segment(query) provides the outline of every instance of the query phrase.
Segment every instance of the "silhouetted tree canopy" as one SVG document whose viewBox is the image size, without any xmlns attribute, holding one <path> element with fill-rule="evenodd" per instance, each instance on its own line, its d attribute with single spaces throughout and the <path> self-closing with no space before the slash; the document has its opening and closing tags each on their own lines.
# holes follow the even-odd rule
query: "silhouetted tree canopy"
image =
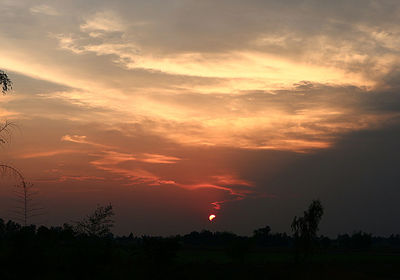
<svg viewBox="0 0 400 280">
<path fill-rule="evenodd" d="M 310 205 L 307 211 L 304 211 L 304 217 L 299 217 L 295 216 L 291 226 L 295 236 L 296 237 L 304 239 L 308 239 L 310 240 L 316 237 L 316 234 L 319 229 L 318 227 L 323 214 L 323 208 L 321 202 L 318 200 L 314 200 Z"/>
<path fill-rule="evenodd" d="M 299 217 L 295 216 L 291 226 L 293 233 L 294 233 L 295 243 L 298 250 L 297 253 L 302 250 L 305 258 L 311 253 L 312 246 L 316 238 L 317 233 L 319 224 L 323 214 L 323 206 L 319 200 L 314 200 L 310 205 L 307 211 L 304 211 L 303 217 Z"/>
</svg>

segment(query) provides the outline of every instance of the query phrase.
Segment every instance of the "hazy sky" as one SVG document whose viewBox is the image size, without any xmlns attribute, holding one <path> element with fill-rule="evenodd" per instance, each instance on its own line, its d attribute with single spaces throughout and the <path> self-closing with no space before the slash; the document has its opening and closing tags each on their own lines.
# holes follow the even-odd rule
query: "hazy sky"
<svg viewBox="0 0 400 280">
<path fill-rule="evenodd" d="M 88 0 L 82 1 L 0 0 L 0 66 L 14 82 L 14 92 L 0 98 L 0 118 L 18 124 L 10 143 L 1 147 L 1 161 L 18 167 L 39 192 L 35 199 L 45 208 L 45 214 L 37 218 L 38 223 L 59 224 L 76 220 L 93 210 L 97 204 L 113 203 L 116 214 L 116 233 L 163 234 L 185 233 L 203 228 L 249 234 L 256 228 L 268 225 L 275 231 L 289 231 L 292 218 L 301 214 L 312 199 L 320 198 L 326 209 L 320 231 L 325 234 L 362 230 L 378 234 L 387 234 L 400 232 L 400 176 L 400 2 L 396 0 L 290 0 L 280 1 L 258 0 L 140 0 Z M 0 192 L 0 216 L 8 217 L 12 192 L 8 181 Z M 218 216 L 211 225 L 206 218 L 212 213 Z"/>
</svg>

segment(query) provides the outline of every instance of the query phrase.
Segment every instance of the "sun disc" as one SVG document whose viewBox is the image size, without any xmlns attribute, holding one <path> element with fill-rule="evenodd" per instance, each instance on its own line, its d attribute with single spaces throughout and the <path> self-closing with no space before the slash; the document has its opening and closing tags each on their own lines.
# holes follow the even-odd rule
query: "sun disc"
<svg viewBox="0 0 400 280">
<path fill-rule="evenodd" d="M 212 221 L 215 217 L 216 219 L 216 215 L 212 214 L 209 216 L 209 220 Z"/>
</svg>

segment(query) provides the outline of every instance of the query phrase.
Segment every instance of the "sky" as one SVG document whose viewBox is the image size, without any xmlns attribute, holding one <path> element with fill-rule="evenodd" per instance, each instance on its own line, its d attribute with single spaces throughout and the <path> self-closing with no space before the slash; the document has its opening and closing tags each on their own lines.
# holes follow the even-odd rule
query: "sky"
<svg viewBox="0 0 400 280">
<path fill-rule="evenodd" d="M 293 217 L 301 215 L 313 199 L 320 199 L 325 209 L 320 228 L 322 234 L 332 235 L 359 230 L 382 235 L 400 232 L 400 203 L 400 149 L 400 3 L 396 0 L 289 0 L 285 1 L 193 0 L 88 0 L 84 1 L 0 0 L 0 69 L 5 71 L 13 82 L 13 91 L 0 97 L 0 120 L 16 123 L 8 142 L 1 147 L 0 161 L 18 168 L 34 187 L 36 203 L 45 210 L 31 222 L 53 225 L 77 221 L 100 205 L 110 203 L 115 207 L 116 234 L 135 234 L 170 235 L 204 229 L 250 235 L 254 229 L 268 225 L 276 232 L 289 231 Z M 0 193 L 0 215 L 5 218 L 12 217 L 9 210 L 15 208 L 12 179 L 4 178 Z M 210 214 L 217 215 L 212 224 L 207 220 Z"/>
</svg>

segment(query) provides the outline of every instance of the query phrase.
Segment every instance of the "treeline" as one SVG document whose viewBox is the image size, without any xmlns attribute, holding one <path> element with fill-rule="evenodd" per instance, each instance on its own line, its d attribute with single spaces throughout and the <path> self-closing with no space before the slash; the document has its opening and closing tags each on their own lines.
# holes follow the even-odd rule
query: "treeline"
<svg viewBox="0 0 400 280">
<path fill-rule="evenodd" d="M 294 218 L 292 225 L 292 234 L 282 233 L 274 233 L 269 226 L 254 230 L 253 236 L 240 236 L 230 232 L 194 231 L 188 234 L 167 237 L 155 236 L 136 236 L 132 233 L 127 236 L 114 236 L 111 231 L 114 224 L 112 205 L 100 206 L 91 214 L 78 221 L 60 226 L 24 226 L 13 221 L 6 222 L 0 218 L 0 279 L 124 279 L 128 278 L 145 279 L 277 279 L 292 279 L 302 274 L 307 279 L 320 279 L 323 274 L 325 279 L 335 271 L 339 271 L 343 274 L 348 274 L 354 265 L 361 265 L 359 269 L 365 277 L 373 274 L 366 271 L 372 267 L 378 275 L 389 269 L 391 276 L 400 276 L 396 268 L 400 262 L 400 235 L 393 235 L 389 237 L 377 237 L 364 232 L 338 235 L 335 239 L 317 235 L 318 225 L 323 213 L 322 204 L 317 200 L 312 202 L 302 216 Z M 372 260 L 373 267 L 360 261 L 366 256 L 377 253 L 384 253 L 383 259 L 379 257 Z M 349 260 L 343 257 L 353 252 L 362 253 L 362 257 L 355 255 L 355 263 L 348 265 Z M 338 262 L 333 262 L 331 256 L 341 256 Z M 394 258 L 388 260 L 386 256 L 389 252 Z"/>
<path fill-rule="evenodd" d="M 74 225 L 65 223 L 63 226 L 54 226 L 50 227 L 33 225 L 25 226 L 10 220 L 7 222 L 0 218 L 0 250 L 4 251 L 5 247 L 12 246 L 26 248 L 32 245 L 40 246 L 45 245 L 81 244 L 83 242 L 94 242 L 99 241 L 118 246 L 135 246 L 139 247 L 157 243 L 169 244 L 170 249 L 221 249 L 240 244 L 246 245 L 250 249 L 281 249 L 283 250 L 293 248 L 295 244 L 295 238 L 287 233 L 273 233 L 269 226 L 254 230 L 253 236 L 240 236 L 230 232 L 213 232 L 206 230 L 196 231 L 183 235 L 176 235 L 168 237 L 154 236 L 136 236 L 132 233 L 127 236 L 115 236 L 109 231 L 99 234 L 84 232 Z M 336 238 L 332 238 L 322 235 L 316 238 L 316 248 L 322 251 L 327 249 L 338 250 L 363 250 L 385 248 L 400 249 L 400 235 L 398 234 L 387 237 L 374 236 L 369 233 L 358 231 L 351 234 L 339 234 Z"/>
<path fill-rule="evenodd" d="M 110 233 L 101 236 L 80 231 L 75 225 L 66 224 L 56 227 L 34 226 L 23 226 L 12 221 L 5 222 L 0 218 L 0 276 L 4 279 L 18 279 L 28 276 L 32 279 L 91 279 L 122 278 L 127 275 L 138 275 L 143 278 L 162 278 L 160 274 L 179 275 L 181 269 L 197 270 L 206 265 L 222 265 L 213 262 L 213 254 L 222 255 L 226 263 L 224 267 L 237 264 L 243 264 L 247 267 L 257 267 L 258 261 L 247 257 L 256 253 L 271 254 L 278 252 L 287 254 L 286 263 L 294 263 L 294 259 L 295 241 L 294 237 L 284 233 L 272 233 L 269 226 L 255 230 L 251 237 L 238 235 L 228 232 L 195 231 L 185 235 L 179 235 L 168 237 L 136 236 L 132 234 L 125 236 L 115 236 Z M 350 235 L 346 234 L 333 238 L 321 236 L 316 239 L 315 254 L 328 253 L 339 251 L 349 252 L 360 251 L 364 252 L 387 249 L 394 251 L 400 249 L 400 235 L 393 235 L 389 237 L 376 237 L 363 232 L 357 232 Z M 185 258 L 189 256 L 196 258 L 199 254 L 206 255 L 208 259 L 202 263 L 198 261 L 191 262 Z"/>
</svg>

